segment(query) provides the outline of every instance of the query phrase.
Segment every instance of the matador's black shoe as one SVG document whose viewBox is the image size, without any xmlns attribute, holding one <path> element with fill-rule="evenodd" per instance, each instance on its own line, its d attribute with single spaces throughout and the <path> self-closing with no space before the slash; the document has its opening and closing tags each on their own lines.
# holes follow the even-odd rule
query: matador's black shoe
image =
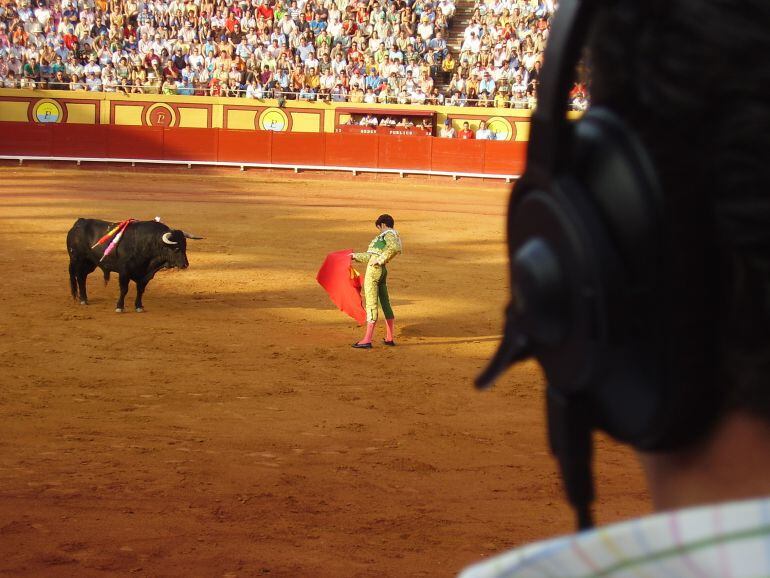
<svg viewBox="0 0 770 578">
<path fill-rule="evenodd" d="M 394 340 L 387 340 L 383 339 L 383 343 L 388 346 L 395 346 L 396 344 Z"/>
<path fill-rule="evenodd" d="M 355 343 L 351 345 L 353 348 L 364 349 L 371 349 L 373 344 L 369 343 Z"/>
</svg>

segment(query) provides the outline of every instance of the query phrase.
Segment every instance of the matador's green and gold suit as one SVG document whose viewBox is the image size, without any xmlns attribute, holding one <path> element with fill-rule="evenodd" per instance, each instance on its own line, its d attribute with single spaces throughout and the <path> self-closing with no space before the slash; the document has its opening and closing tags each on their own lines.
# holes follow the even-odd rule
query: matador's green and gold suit
<svg viewBox="0 0 770 578">
<path fill-rule="evenodd" d="M 386 282 L 387 278 L 387 271 L 386 264 L 402 251 L 402 246 L 399 234 L 395 229 L 386 229 L 372 240 L 366 252 L 353 254 L 353 261 L 367 264 L 364 282 L 364 288 L 365 304 L 368 324 L 376 322 L 378 317 L 378 301 L 386 319 L 394 319 L 394 314 L 390 304 Z"/>
</svg>

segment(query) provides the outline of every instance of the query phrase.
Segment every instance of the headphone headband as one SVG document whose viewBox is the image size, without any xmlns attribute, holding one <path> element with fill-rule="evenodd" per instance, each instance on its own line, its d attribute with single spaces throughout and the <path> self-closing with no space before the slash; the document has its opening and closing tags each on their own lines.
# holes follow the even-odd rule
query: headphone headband
<svg viewBox="0 0 770 578">
<path fill-rule="evenodd" d="M 554 17 L 545 50 L 543 67 L 540 76 L 541 80 L 538 92 L 538 104 L 531 120 L 530 140 L 528 145 L 526 178 L 548 178 L 561 163 L 566 152 L 567 134 L 569 128 L 565 120 L 567 109 L 567 99 L 575 68 L 580 59 L 582 47 L 588 34 L 589 24 L 598 9 L 599 0 L 562 0 Z"/>
</svg>

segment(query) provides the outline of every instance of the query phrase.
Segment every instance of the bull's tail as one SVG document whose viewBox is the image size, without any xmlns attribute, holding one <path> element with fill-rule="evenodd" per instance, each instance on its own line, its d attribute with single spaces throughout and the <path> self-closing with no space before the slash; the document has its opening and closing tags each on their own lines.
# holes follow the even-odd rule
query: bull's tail
<svg viewBox="0 0 770 578">
<path fill-rule="evenodd" d="M 110 271 L 108 270 L 103 270 L 104 284 L 106 287 L 110 279 Z"/>
<path fill-rule="evenodd" d="M 77 301 L 78 297 L 77 292 L 77 285 L 76 270 L 74 262 L 70 262 L 69 269 L 70 287 L 73 300 Z"/>
</svg>

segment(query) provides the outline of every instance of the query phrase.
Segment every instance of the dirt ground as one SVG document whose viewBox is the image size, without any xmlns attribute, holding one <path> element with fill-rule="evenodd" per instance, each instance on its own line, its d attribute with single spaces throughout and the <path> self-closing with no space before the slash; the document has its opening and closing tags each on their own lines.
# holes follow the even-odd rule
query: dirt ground
<svg viewBox="0 0 770 578">
<path fill-rule="evenodd" d="M 71 164 L 23 167 L 0 165 L 0 433 L 0 576 L 238 576 L 307 577 L 452 576 L 468 564 L 527 541 L 570 531 L 573 523 L 545 443 L 541 373 L 532 362 L 514 368 L 492 392 L 477 393 L 470 384 L 498 342 L 507 290 L 503 228 L 508 186 L 489 182 L 308 175 L 287 173 L 75 167 Z M 151 219 L 159 214 L 169 224 L 207 237 L 188 246 L 189 270 L 160 273 L 147 288 L 144 313 L 115 314 L 116 278 L 105 289 L 97 273 L 90 277 L 90 306 L 74 304 L 69 295 L 65 236 L 76 217 Z M 363 250 L 376 232 L 372 222 L 382 211 L 394 214 L 406 251 L 392 263 L 388 281 L 397 318 L 397 348 L 350 349 L 362 331 L 334 307 L 314 277 L 327 252 L 349 248 Z M 632 453 L 601 438 L 598 449 L 598 519 L 602 524 L 646 512 L 650 506 Z"/>
</svg>

